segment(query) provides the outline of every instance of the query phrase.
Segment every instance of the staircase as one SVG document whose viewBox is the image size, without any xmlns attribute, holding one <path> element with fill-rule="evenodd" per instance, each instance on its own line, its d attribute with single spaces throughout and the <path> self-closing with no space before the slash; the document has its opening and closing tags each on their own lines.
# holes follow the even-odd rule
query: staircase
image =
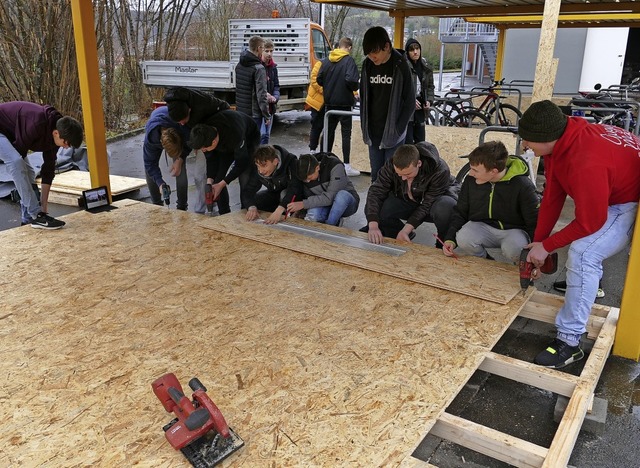
<svg viewBox="0 0 640 468">
<path fill-rule="evenodd" d="M 495 80 L 495 73 L 497 57 L 497 43 L 480 43 L 479 45 L 483 60 L 484 64 L 486 67 L 491 81 Z"/>
</svg>

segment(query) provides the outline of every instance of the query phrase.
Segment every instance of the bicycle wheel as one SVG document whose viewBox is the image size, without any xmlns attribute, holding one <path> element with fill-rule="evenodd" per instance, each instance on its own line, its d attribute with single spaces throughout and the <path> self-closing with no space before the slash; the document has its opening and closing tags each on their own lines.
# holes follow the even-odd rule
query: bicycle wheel
<svg viewBox="0 0 640 468">
<path fill-rule="evenodd" d="M 496 108 L 494 107 L 490 110 L 489 114 L 489 118 L 491 125 L 508 126 L 517 126 L 520 118 L 522 117 L 522 113 L 515 106 L 508 104 L 500 104 L 500 111 L 498 115 L 498 124 L 495 123 L 495 114 Z"/>
<path fill-rule="evenodd" d="M 472 128 L 482 128 L 486 127 L 490 125 L 490 121 L 486 115 L 478 111 L 470 110 L 459 114 L 452 119 L 452 126 Z"/>
<path fill-rule="evenodd" d="M 457 182 L 461 184 L 462 184 L 465 178 L 467 177 L 470 170 L 470 163 L 466 163 L 459 171 L 455 177 Z"/>
</svg>

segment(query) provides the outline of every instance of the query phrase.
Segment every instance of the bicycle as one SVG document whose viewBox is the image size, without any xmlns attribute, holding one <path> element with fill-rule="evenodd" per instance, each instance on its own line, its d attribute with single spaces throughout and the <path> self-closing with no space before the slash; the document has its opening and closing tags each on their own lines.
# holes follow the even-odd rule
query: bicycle
<svg viewBox="0 0 640 468">
<path fill-rule="evenodd" d="M 469 123 L 474 120 L 481 121 L 486 126 L 490 125 L 488 118 L 482 114 L 472 109 L 472 103 L 470 98 L 460 98 L 459 93 L 464 90 L 452 89 L 452 93 L 458 93 L 458 98 L 447 97 L 435 99 L 433 104 L 427 114 L 427 122 L 432 125 L 466 127 L 473 126 Z"/>
<path fill-rule="evenodd" d="M 479 106 L 474 106 L 468 107 L 466 111 L 457 115 L 453 120 L 454 126 L 481 128 L 493 125 L 497 126 L 506 127 L 517 126 L 519 120 L 522 116 L 522 112 L 516 107 L 510 104 L 504 104 L 500 102 L 500 96 L 495 89 L 504 86 L 504 78 L 499 81 L 494 81 L 492 85 L 487 88 L 480 89 L 478 93 L 474 93 L 475 88 L 469 93 L 471 98 L 485 96 L 485 98 Z M 460 92 L 464 90 L 454 90 Z"/>
</svg>

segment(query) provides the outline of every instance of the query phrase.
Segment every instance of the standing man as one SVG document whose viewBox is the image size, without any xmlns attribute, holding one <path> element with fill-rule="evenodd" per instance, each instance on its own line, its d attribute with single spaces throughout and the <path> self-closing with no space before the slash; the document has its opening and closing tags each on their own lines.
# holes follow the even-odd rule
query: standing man
<svg viewBox="0 0 640 468">
<path fill-rule="evenodd" d="M 433 102 L 434 98 L 434 90 L 433 69 L 421 55 L 421 47 L 419 42 L 412 38 L 407 40 L 405 47 L 406 52 L 408 56 L 415 82 L 415 91 L 416 95 L 415 110 L 413 118 L 413 122 L 408 125 L 405 144 L 413 144 L 425 141 L 425 122 L 426 118 L 425 114 L 428 110 Z"/>
<path fill-rule="evenodd" d="M 557 335 L 555 340 L 535 358 L 534 363 L 547 367 L 560 368 L 585 357 L 580 344 L 595 299 L 602 273 L 602 261 L 621 251 L 630 244 L 640 196 L 640 138 L 615 126 L 591 124 L 579 117 L 568 117 L 550 100 L 533 103 L 519 121 L 519 133 L 524 147 L 533 150 L 536 156 L 544 157 L 546 184 L 533 241 L 527 260 L 539 268 L 550 253 L 569 244 L 566 279 L 567 287 L 564 304 L 556 316 Z M 551 233 L 560 215 L 568 194 L 575 202 L 575 219 L 557 232 Z"/>
<path fill-rule="evenodd" d="M 55 165 L 58 148 L 80 148 L 83 138 L 83 129 L 78 121 L 70 117 L 64 117 L 52 106 L 19 101 L 0 103 L 0 159 L 7 167 L 20 197 L 22 225 L 31 224 L 32 228 L 49 229 L 59 229 L 66 223 L 48 215 L 48 199 L 52 182 L 55 175 Z M 42 152 L 44 161 L 41 169 L 42 187 L 41 200 L 34 189 L 35 179 L 35 172 L 25 158 L 29 150 Z"/>
<path fill-rule="evenodd" d="M 267 97 L 269 113 L 272 117 L 276 111 L 277 103 L 280 98 L 280 90 L 277 64 L 273 61 L 274 43 L 270 40 L 266 40 L 264 44 L 264 49 L 262 53 L 262 61 L 265 68 L 267 81 Z M 261 139 L 260 144 L 264 145 L 269 143 L 270 135 L 273 122 L 273 117 L 268 121 L 262 118 L 261 131 Z"/>
<path fill-rule="evenodd" d="M 363 51 L 367 57 L 363 62 L 360 86 L 360 108 L 362 132 L 364 143 L 368 145 L 371 168 L 371 178 L 374 183 L 379 170 L 394 154 L 397 148 L 405 142 L 407 127 L 415 111 L 415 95 L 411 71 L 404 52 L 393 48 L 387 31 L 383 27 L 375 26 L 366 31 L 363 40 Z"/>
<path fill-rule="evenodd" d="M 312 70 L 310 77 L 310 82 L 305 103 L 310 109 L 311 117 L 311 127 L 309 139 L 310 154 L 316 154 L 323 128 L 325 111 L 324 103 L 323 88 L 317 82 L 317 76 L 322 65 L 322 61 L 317 61 Z"/>
<path fill-rule="evenodd" d="M 189 145 L 195 150 L 201 150 L 205 153 L 207 172 L 207 184 L 210 184 L 214 199 L 217 199 L 219 214 L 225 214 L 230 212 L 230 206 L 227 185 L 235 179 L 239 179 L 240 189 L 241 208 L 248 208 L 250 200 L 247 192 L 252 171 L 256 171 L 252 163 L 252 159 L 260 139 L 259 129 L 254 120 L 246 114 L 231 110 L 224 110 L 207 119 L 201 124 L 196 125 L 191 131 Z"/>
<path fill-rule="evenodd" d="M 352 48 L 352 40 L 346 37 L 339 40 L 338 48 L 331 51 L 329 57 L 323 60 L 317 78 L 317 83 L 322 86 L 325 100 L 325 111 L 335 110 L 351 112 L 355 101 L 354 92 L 358 90 L 359 84 L 359 75 L 355 61 L 350 55 Z M 328 128 L 324 130 L 328 133 L 328 147 L 324 150 L 331 153 L 334 141 L 336 129 L 339 121 L 341 126 L 343 159 L 347 176 L 359 176 L 360 172 L 350 167 L 350 160 L 352 125 L 352 115 L 330 115 L 328 119 Z"/>
<path fill-rule="evenodd" d="M 167 184 L 163 178 L 159 163 L 163 150 L 173 159 L 170 171 L 170 175 L 176 178 L 177 203 L 176 209 L 187 211 L 188 181 L 186 169 L 186 159 L 191 151 L 187 143 L 189 136 L 189 128 L 170 119 L 168 106 L 162 106 L 153 111 L 145 127 L 145 136 L 143 146 L 143 159 L 147 184 L 153 204 L 163 206 L 161 195 L 162 187 Z"/>
<path fill-rule="evenodd" d="M 365 207 L 365 216 L 369 224 L 360 230 L 368 233 L 369 241 L 376 244 L 383 243 L 383 236 L 409 242 L 415 237 L 415 229 L 425 221 L 435 223 L 440 240 L 446 234 L 449 228 L 452 213 L 456 203 L 459 186 L 451 174 L 447 163 L 441 159 L 435 146 L 431 143 L 423 142 L 416 145 L 401 145 L 391 159 L 382 168 L 376 181 L 370 186 Z M 441 248 L 442 244 L 437 240 L 436 247 Z"/>
<path fill-rule="evenodd" d="M 249 41 L 249 49 L 242 52 L 238 63 L 235 68 L 236 78 L 236 106 L 237 110 L 253 118 L 259 129 L 264 121 L 265 125 L 270 125 L 271 121 L 271 116 L 269 109 L 266 71 L 261 59 L 265 41 L 260 36 L 252 36 Z"/>
</svg>

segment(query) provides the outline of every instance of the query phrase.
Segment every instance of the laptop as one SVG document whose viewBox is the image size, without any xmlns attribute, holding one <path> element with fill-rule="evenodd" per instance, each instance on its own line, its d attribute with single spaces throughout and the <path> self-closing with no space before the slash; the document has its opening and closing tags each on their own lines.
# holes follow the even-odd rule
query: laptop
<svg viewBox="0 0 640 468">
<path fill-rule="evenodd" d="M 110 205 L 108 191 L 106 186 L 100 186 L 102 187 L 93 188 L 82 192 L 85 210 L 93 213 L 97 213 L 105 211 L 109 211 L 117 208 L 117 207 Z"/>
</svg>

